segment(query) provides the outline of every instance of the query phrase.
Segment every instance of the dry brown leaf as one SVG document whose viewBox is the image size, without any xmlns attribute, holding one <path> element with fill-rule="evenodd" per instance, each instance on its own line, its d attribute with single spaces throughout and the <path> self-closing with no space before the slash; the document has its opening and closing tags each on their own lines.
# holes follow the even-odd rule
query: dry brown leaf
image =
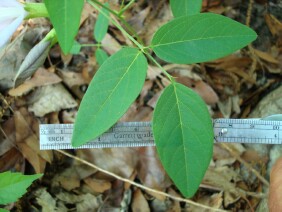
<svg viewBox="0 0 282 212">
<path fill-rule="evenodd" d="M 115 53 L 116 52 L 121 49 L 121 45 L 116 41 L 116 39 L 109 34 L 107 33 L 103 40 L 102 39 L 102 43 L 101 41 L 104 50 L 111 55 Z"/>
<path fill-rule="evenodd" d="M 163 191 L 172 184 L 165 172 L 157 155 L 155 147 L 141 147 L 143 148 L 138 148 L 139 158 L 137 169 L 138 176 L 141 182 L 145 185 L 151 188 L 158 190 Z M 160 195 L 153 193 L 149 193 L 153 196 L 161 200 L 163 200 L 166 198 L 162 195 Z"/>
<path fill-rule="evenodd" d="M 133 196 L 131 207 L 132 211 L 137 212 L 150 212 L 150 209 L 148 203 L 140 189 L 138 189 L 138 188 L 134 191 Z"/>
<path fill-rule="evenodd" d="M 15 119 L 11 118 L 4 122 L 2 126 L 0 124 L 1 129 L 0 134 L 0 156 L 2 156 L 3 155 L 14 147 L 15 147 L 15 142 L 16 144 L 15 137 L 15 131 L 14 120 Z M 3 134 L 4 132 L 4 136 Z"/>
<path fill-rule="evenodd" d="M 80 179 L 76 171 L 74 166 L 72 166 L 69 168 L 64 169 L 64 171 L 56 175 L 52 180 L 52 186 L 55 187 L 61 187 L 68 191 L 70 191 L 76 188 L 80 187 Z"/>
<path fill-rule="evenodd" d="M 228 56 L 210 63 L 206 63 L 207 66 L 215 68 L 215 70 L 222 70 L 226 72 L 225 77 L 221 76 L 221 78 L 217 78 L 224 82 L 224 78 L 228 77 L 228 72 L 236 75 L 242 78 L 246 81 L 250 83 L 255 84 L 256 82 L 252 75 L 249 74 L 249 69 L 251 65 L 252 61 L 249 57 L 240 57 L 233 55 L 229 55 L 231 56 Z"/>
<path fill-rule="evenodd" d="M 30 148 L 27 144 L 23 143 L 18 143 L 17 146 L 18 146 L 20 150 L 23 155 L 32 166 L 34 169 L 36 173 L 44 173 L 45 168 L 46 164 L 46 161 L 43 159 Z"/>
<path fill-rule="evenodd" d="M 51 196 L 52 195 L 45 190 L 48 188 L 39 188 L 35 193 L 37 203 L 42 207 L 42 211 L 46 212 L 53 211 L 58 211 L 58 209 L 56 205 L 56 200 Z M 61 209 L 60 207 L 60 211 L 64 211 L 62 207 Z M 67 208 L 64 209 L 66 209 L 65 211 L 67 211 Z"/>
<path fill-rule="evenodd" d="M 33 89 L 37 87 L 49 85 L 54 84 L 56 84 L 62 81 L 57 75 L 51 72 L 50 72 L 43 68 L 39 68 L 35 73 L 32 78 L 26 81 L 22 84 L 16 88 L 11 89 L 8 93 L 12 96 L 21 96 L 29 92 Z"/>
<path fill-rule="evenodd" d="M 106 149 L 93 149 L 77 150 L 77 155 L 81 158 L 86 160 L 106 170 L 114 173 L 120 176 L 127 178 L 129 178 L 133 172 L 135 168 L 137 163 L 138 157 L 134 148 L 110 148 Z M 112 178 L 104 175 L 102 176 L 106 179 L 114 179 Z"/>
<path fill-rule="evenodd" d="M 160 91 L 156 93 L 147 103 L 147 105 L 153 108 L 155 108 L 156 105 L 158 100 L 162 93 L 162 91 Z"/>
<path fill-rule="evenodd" d="M 84 182 L 96 193 L 102 193 L 106 191 L 107 190 L 111 189 L 111 183 L 107 181 L 103 180 L 99 180 L 91 177 L 87 177 L 89 178 L 84 179 Z"/>
<path fill-rule="evenodd" d="M 152 8 L 152 9 L 144 23 L 144 26 L 141 34 L 140 35 L 141 37 L 144 41 L 145 45 L 150 45 L 153 35 L 159 27 L 166 23 L 173 18 L 171 10 L 168 4 L 159 4 L 158 7 L 160 8 L 155 8 L 155 10 L 153 5 Z"/>
<path fill-rule="evenodd" d="M 130 107 L 127 112 L 123 115 L 119 121 L 121 122 L 136 121 L 151 121 L 152 117 L 152 112 L 153 112 L 152 108 L 148 107 L 142 107 L 138 108 L 136 100 Z"/>
<path fill-rule="evenodd" d="M 167 212 L 181 212 L 182 210 L 180 206 L 180 202 L 178 201 L 172 201 L 172 202 L 169 209 L 168 208 Z M 178 197 L 181 198 L 181 195 L 175 191 L 170 187 L 168 190 L 168 194 L 174 196 L 174 197 Z"/>
<path fill-rule="evenodd" d="M 75 206 L 76 207 L 72 210 L 84 212 L 89 211 L 97 211 L 98 209 L 103 203 L 101 196 L 95 196 L 91 194 L 87 193 L 85 194 L 77 195 L 65 192 L 62 192 L 58 194 L 55 197 L 65 203 L 65 205 L 70 204 Z"/>
<path fill-rule="evenodd" d="M 66 70 L 60 70 L 60 74 L 62 78 L 64 83 L 70 88 L 76 85 L 76 86 L 80 86 L 81 85 L 86 84 L 86 82 L 83 77 L 82 74 L 83 73 L 77 73 L 72 71 Z"/>
<path fill-rule="evenodd" d="M 15 111 L 14 116 L 16 136 L 16 143 L 24 157 L 31 163 L 37 173 L 41 173 L 44 172 L 46 161 L 51 162 L 53 158 L 52 152 L 50 151 L 40 151 L 39 148 L 39 144 L 38 133 L 34 128 L 38 129 L 38 125 L 39 125 L 38 121 L 34 119 L 28 113 L 25 108 L 21 108 L 19 111 Z"/>
<path fill-rule="evenodd" d="M 219 192 L 221 193 L 216 193 L 211 195 L 207 195 L 201 196 L 197 199 L 197 203 L 198 203 L 209 206 L 215 209 L 222 209 L 223 203 L 223 192 Z M 205 209 L 204 209 L 197 207 L 191 205 L 190 207 L 189 205 L 189 209 L 194 212 L 208 212 L 211 210 Z"/>
<path fill-rule="evenodd" d="M 26 30 L 23 30 L 21 34 L 16 37 L 14 41 L 3 48 L 0 52 L 0 68 L 1 72 L 0 79 L 0 87 L 5 89 L 10 88 L 14 86 L 14 78 L 19 67 L 31 48 L 31 45 L 24 39 L 26 35 Z"/>
<path fill-rule="evenodd" d="M 142 106 L 144 105 L 144 101 L 146 101 L 145 97 L 147 96 L 153 85 L 153 81 L 150 80 L 146 80 L 143 87 L 141 92 L 140 95 L 139 100 L 140 98 L 140 103 L 138 103 Z"/>
<path fill-rule="evenodd" d="M 259 51 L 261 50 L 254 49 L 254 53 L 260 58 L 265 61 L 275 64 L 278 64 L 279 63 L 277 59 L 275 59 L 270 53 Z"/>
<path fill-rule="evenodd" d="M 160 68 L 158 67 L 149 65 L 148 67 L 147 76 L 148 79 L 153 81 L 156 80 L 157 77 L 160 77 L 162 72 Z"/>
<path fill-rule="evenodd" d="M 29 106 L 29 111 L 31 111 L 35 113 L 35 115 L 41 117 L 48 113 L 56 111 L 59 111 L 63 109 L 67 109 L 72 108 L 77 106 L 77 103 L 70 94 L 64 87 L 62 84 L 57 84 L 53 85 L 50 85 L 42 87 L 37 89 L 30 98 L 28 103 L 32 105 Z"/>
<path fill-rule="evenodd" d="M 182 68 L 179 64 L 179 67 L 175 66 L 170 68 L 172 69 L 173 67 L 173 71 L 172 76 L 175 77 L 176 81 L 189 87 L 201 96 L 207 104 L 212 105 L 216 104 L 217 103 L 219 99 L 216 93 L 208 84 L 203 81 L 202 80 L 200 76 L 192 72 L 192 68 L 193 67 L 189 66 L 186 68 Z"/>
<path fill-rule="evenodd" d="M 225 149 L 220 146 L 222 145 L 215 144 L 213 150 L 213 158 L 215 162 L 216 167 L 220 167 L 228 165 L 232 165 L 236 160 L 236 158 L 231 155 L 230 152 Z M 236 150 L 236 154 L 240 155 L 244 153 L 246 150 L 243 146 L 242 144 L 231 143 L 227 145 L 233 146 L 232 147 L 232 149 Z"/>
<path fill-rule="evenodd" d="M 265 17 L 266 22 L 270 31 L 272 35 L 277 36 L 281 36 L 282 30 L 282 23 L 274 16 L 270 14 L 266 14 Z"/>
<path fill-rule="evenodd" d="M 25 161 L 22 154 L 20 153 L 19 149 L 13 148 L 0 157 L 0 173 L 8 170 L 12 170 L 12 169 L 18 172 L 24 172 L 25 168 Z"/>
<path fill-rule="evenodd" d="M 148 7 L 147 7 L 141 11 L 138 12 L 138 14 L 132 16 L 128 21 L 129 24 L 134 28 L 138 35 L 140 33 L 144 30 L 144 22 L 148 15 L 151 9 L 149 5 Z"/>
<path fill-rule="evenodd" d="M 49 163 L 51 163 L 53 159 L 53 155 L 52 151 L 40 150 L 39 146 L 39 142 L 38 137 L 37 137 L 33 134 L 30 135 L 30 136 L 25 139 L 25 143 L 37 154 L 41 156 L 43 159 Z"/>
<path fill-rule="evenodd" d="M 203 184 L 205 184 L 212 187 L 217 188 L 220 190 L 224 191 L 225 195 L 225 201 L 224 199 L 225 206 L 227 206 L 232 203 L 233 203 L 239 199 L 243 194 L 238 191 L 236 187 L 236 182 L 240 181 L 240 177 L 237 172 L 226 166 L 222 167 L 210 168 L 207 171 L 203 180 Z"/>
<path fill-rule="evenodd" d="M 238 114 L 241 112 L 240 105 L 240 100 L 238 95 L 234 95 L 234 96 L 229 97 L 224 101 L 220 101 L 218 102 L 218 106 L 224 118 L 230 118 L 231 115 L 234 111 L 237 115 Z"/>
</svg>

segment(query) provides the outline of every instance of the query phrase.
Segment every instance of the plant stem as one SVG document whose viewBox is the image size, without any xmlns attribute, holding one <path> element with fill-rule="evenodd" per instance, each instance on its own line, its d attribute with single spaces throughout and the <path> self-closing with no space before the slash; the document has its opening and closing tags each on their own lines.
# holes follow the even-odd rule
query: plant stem
<svg viewBox="0 0 282 212">
<path fill-rule="evenodd" d="M 58 42 L 58 41 L 55 29 L 54 28 L 44 37 L 43 41 L 50 41 L 51 43 L 50 45 L 52 46 Z"/>
<path fill-rule="evenodd" d="M 171 75 L 157 62 L 153 56 L 146 52 L 145 51 L 146 56 L 154 63 L 160 68 L 171 82 L 174 82 L 175 81 Z"/>
<path fill-rule="evenodd" d="M 44 3 L 26 3 L 24 4 L 24 8 L 28 13 L 28 15 L 24 18 L 27 19 L 42 17 L 49 17 L 49 15 Z"/>
<path fill-rule="evenodd" d="M 171 75 L 155 60 L 153 56 L 148 53 L 145 49 L 150 49 L 150 47 L 145 47 L 137 41 L 128 33 L 123 29 L 121 25 L 114 20 L 111 20 L 114 25 L 126 36 L 143 52 L 146 56 L 162 70 L 166 76 L 172 83 L 175 82 L 175 81 Z M 97 5 L 101 6 L 101 7 L 105 8 L 111 13 L 121 20 L 125 20 L 123 18 L 118 16 L 116 12 L 106 7 L 102 4 L 99 1 L 96 6 L 96 0 L 88 0 L 88 3 L 98 10 L 101 13 L 106 17 L 109 19 L 111 18 L 101 10 Z M 133 3 L 133 0 L 132 1 Z"/>
<path fill-rule="evenodd" d="M 135 0 L 131 0 L 127 5 L 120 10 L 118 14 L 120 18 L 121 18 L 121 17 L 126 10 L 135 2 Z"/>
<path fill-rule="evenodd" d="M 137 41 L 143 45 L 143 41 L 142 40 L 138 35 L 136 31 L 125 21 L 123 17 L 119 15 L 120 14 L 113 10 L 112 10 L 104 5 L 100 2 L 96 0 L 87 0 L 87 2 L 93 6 L 94 5 L 90 3 L 92 2 L 107 10 L 121 21 L 121 22 L 132 35 L 133 33 L 133 36 L 137 38 Z M 100 11 L 99 8 L 98 11 Z"/>
<path fill-rule="evenodd" d="M 143 46 L 139 43 L 128 33 L 123 29 L 121 25 L 114 20 L 111 20 L 112 23 L 125 35 L 140 49 L 143 51 Z M 95 3 L 92 3 L 97 1 L 95 0 L 88 0 L 88 3 L 98 10 L 101 13 L 110 20 L 110 17 L 101 10 L 100 9 Z M 105 6 L 104 5 L 103 5 L 99 2 L 98 6 L 99 5 Z M 110 13 L 112 13 L 112 11 L 113 10 L 109 9 Z M 113 11 L 115 14 L 117 13 Z M 105 8 L 107 7 L 103 7 Z"/>
<path fill-rule="evenodd" d="M 101 47 L 102 46 L 101 43 L 97 43 L 99 44 L 81 44 L 81 47 Z"/>
</svg>

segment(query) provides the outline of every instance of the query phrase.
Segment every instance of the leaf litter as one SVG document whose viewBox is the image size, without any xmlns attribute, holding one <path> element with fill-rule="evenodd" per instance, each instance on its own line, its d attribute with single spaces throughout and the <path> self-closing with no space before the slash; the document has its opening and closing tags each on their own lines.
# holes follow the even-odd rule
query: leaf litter
<svg viewBox="0 0 282 212">
<path fill-rule="evenodd" d="M 39 151 L 38 123 L 72 123 L 75 119 L 78 105 L 91 79 L 96 73 L 98 66 L 95 56 L 95 47 L 85 47 L 78 55 L 62 56 L 57 46 L 51 49 L 48 60 L 35 73 L 31 78 L 16 88 L 12 88 L 13 80 L 22 61 L 36 40 L 37 32 L 35 21 L 28 28 L 27 40 L 21 34 L 5 49 L 0 52 L 0 85 L 1 89 L 0 114 L 1 121 L 0 146 L 0 171 L 15 170 L 27 173 L 44 173 L 45 175 L 17 204 L 10 206 L 16 209 L 20 206 L 28 211 L 32 208 L 44 211 L 131 211 L 205 211 L 190 204 L 169 199 L 162 195 L 138 188 L 53 151 Z M 254 56 L 246 49 L 215 61 L 191 66 L 184 66 L 176 64 L 162 64 L 178 81 L 193 89 L 200 94 L 209 106 L 213 118 L 225 117 L 230 118 L 263 117 L 271 113 L 281 113 L 281 101 L 282 17 L 269 11 L 265 16 L 258 14 L 251 17 L 251 25 L 262 37 L 273 42 L 254 43 Z M 192 200 L 198 203 L 218 209 L 233 210 L 259 210 L 265 203 L 267 186 L 259 179 L 258 175 L 268 180 L 271 165 L 282 153 L 281 148 L 262 145 L 229 144 L 227 148 L 216 143 L 211 163 L 200 188 Z M 71 151 L 77 156 L 122 177 L 176 197 L 182 196 L 165 173 L 153 146 L 144 148 L 94 149 Z M 125 14 L 126 19 L 132 26 L 145 43 L 149 43 L 157 28 L 171 19 L 172 15 L 167 1 L 141 1 L 135 2 Z M 150 121 L 158 97 L 164 88 L 170 84 L 159 69 L 150 64 L 146 80 L 141 94 L 120 121 Z M 236 1 L 223 3 L 220 1 L 203 1 L 203 10 L 215 12 L 240 19 L 242 13 L 245 19 L 247 2 Z M 103 48 L 109 56 L 120 50 L 125 43 L 130 42 L 111 24 L 110 29 L 102 41 Z M 98 13 L 86 5 L 78 37 L 80 43 L 91 43 L 93 28 Z M 267 11 L 265 6 L 257 0 L 252 6 L 254 11 L 261 9 Z M 118 1 L 110 1 L 111 8 L 120 8 Z M 265 33 L 262 29 L 267 29 L 271 33 Z M 17 50 L 17 58 L 12 57 Z M 27 49 L 19 47 L 27 45 Z"/>
</svg>

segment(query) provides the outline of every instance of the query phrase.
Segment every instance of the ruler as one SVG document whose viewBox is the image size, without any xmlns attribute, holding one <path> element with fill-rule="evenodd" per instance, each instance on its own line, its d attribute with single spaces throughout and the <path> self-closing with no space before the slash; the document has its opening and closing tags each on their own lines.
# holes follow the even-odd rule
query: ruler
<svg viewBox="0 0 282 212">
<path fill-rule="evenodd" d="M 96 139 L 81 146 L 74 148 L 71 144 L 71 140 L 73 129 L 73 124 L 40 124 L 40 150 L 65 149 L 73 149 L 96 148 L 130 147 L 153 146 L 155 145 L 151 126 L 151 122 L 124 122 L 122 123 L 118 123 L 112 127 L 105 133 Z M 278 121 L 257 119 L 213 119 L 214 137 L 214 142 L 247 143 L 274 144 L 282 144 L 282 121 Z"/>
</svg>

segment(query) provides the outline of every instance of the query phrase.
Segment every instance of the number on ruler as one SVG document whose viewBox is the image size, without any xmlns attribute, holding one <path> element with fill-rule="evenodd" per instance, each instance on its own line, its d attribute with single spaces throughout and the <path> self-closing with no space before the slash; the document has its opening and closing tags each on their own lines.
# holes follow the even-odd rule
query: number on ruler
<svg viewBox="0 0 282 212">
<path fill-rule="evenodd" d="M 278 125 L 274 125 L 273 128 L 273 130 L 279 130 L 279 126 Z"/>
</svg>

